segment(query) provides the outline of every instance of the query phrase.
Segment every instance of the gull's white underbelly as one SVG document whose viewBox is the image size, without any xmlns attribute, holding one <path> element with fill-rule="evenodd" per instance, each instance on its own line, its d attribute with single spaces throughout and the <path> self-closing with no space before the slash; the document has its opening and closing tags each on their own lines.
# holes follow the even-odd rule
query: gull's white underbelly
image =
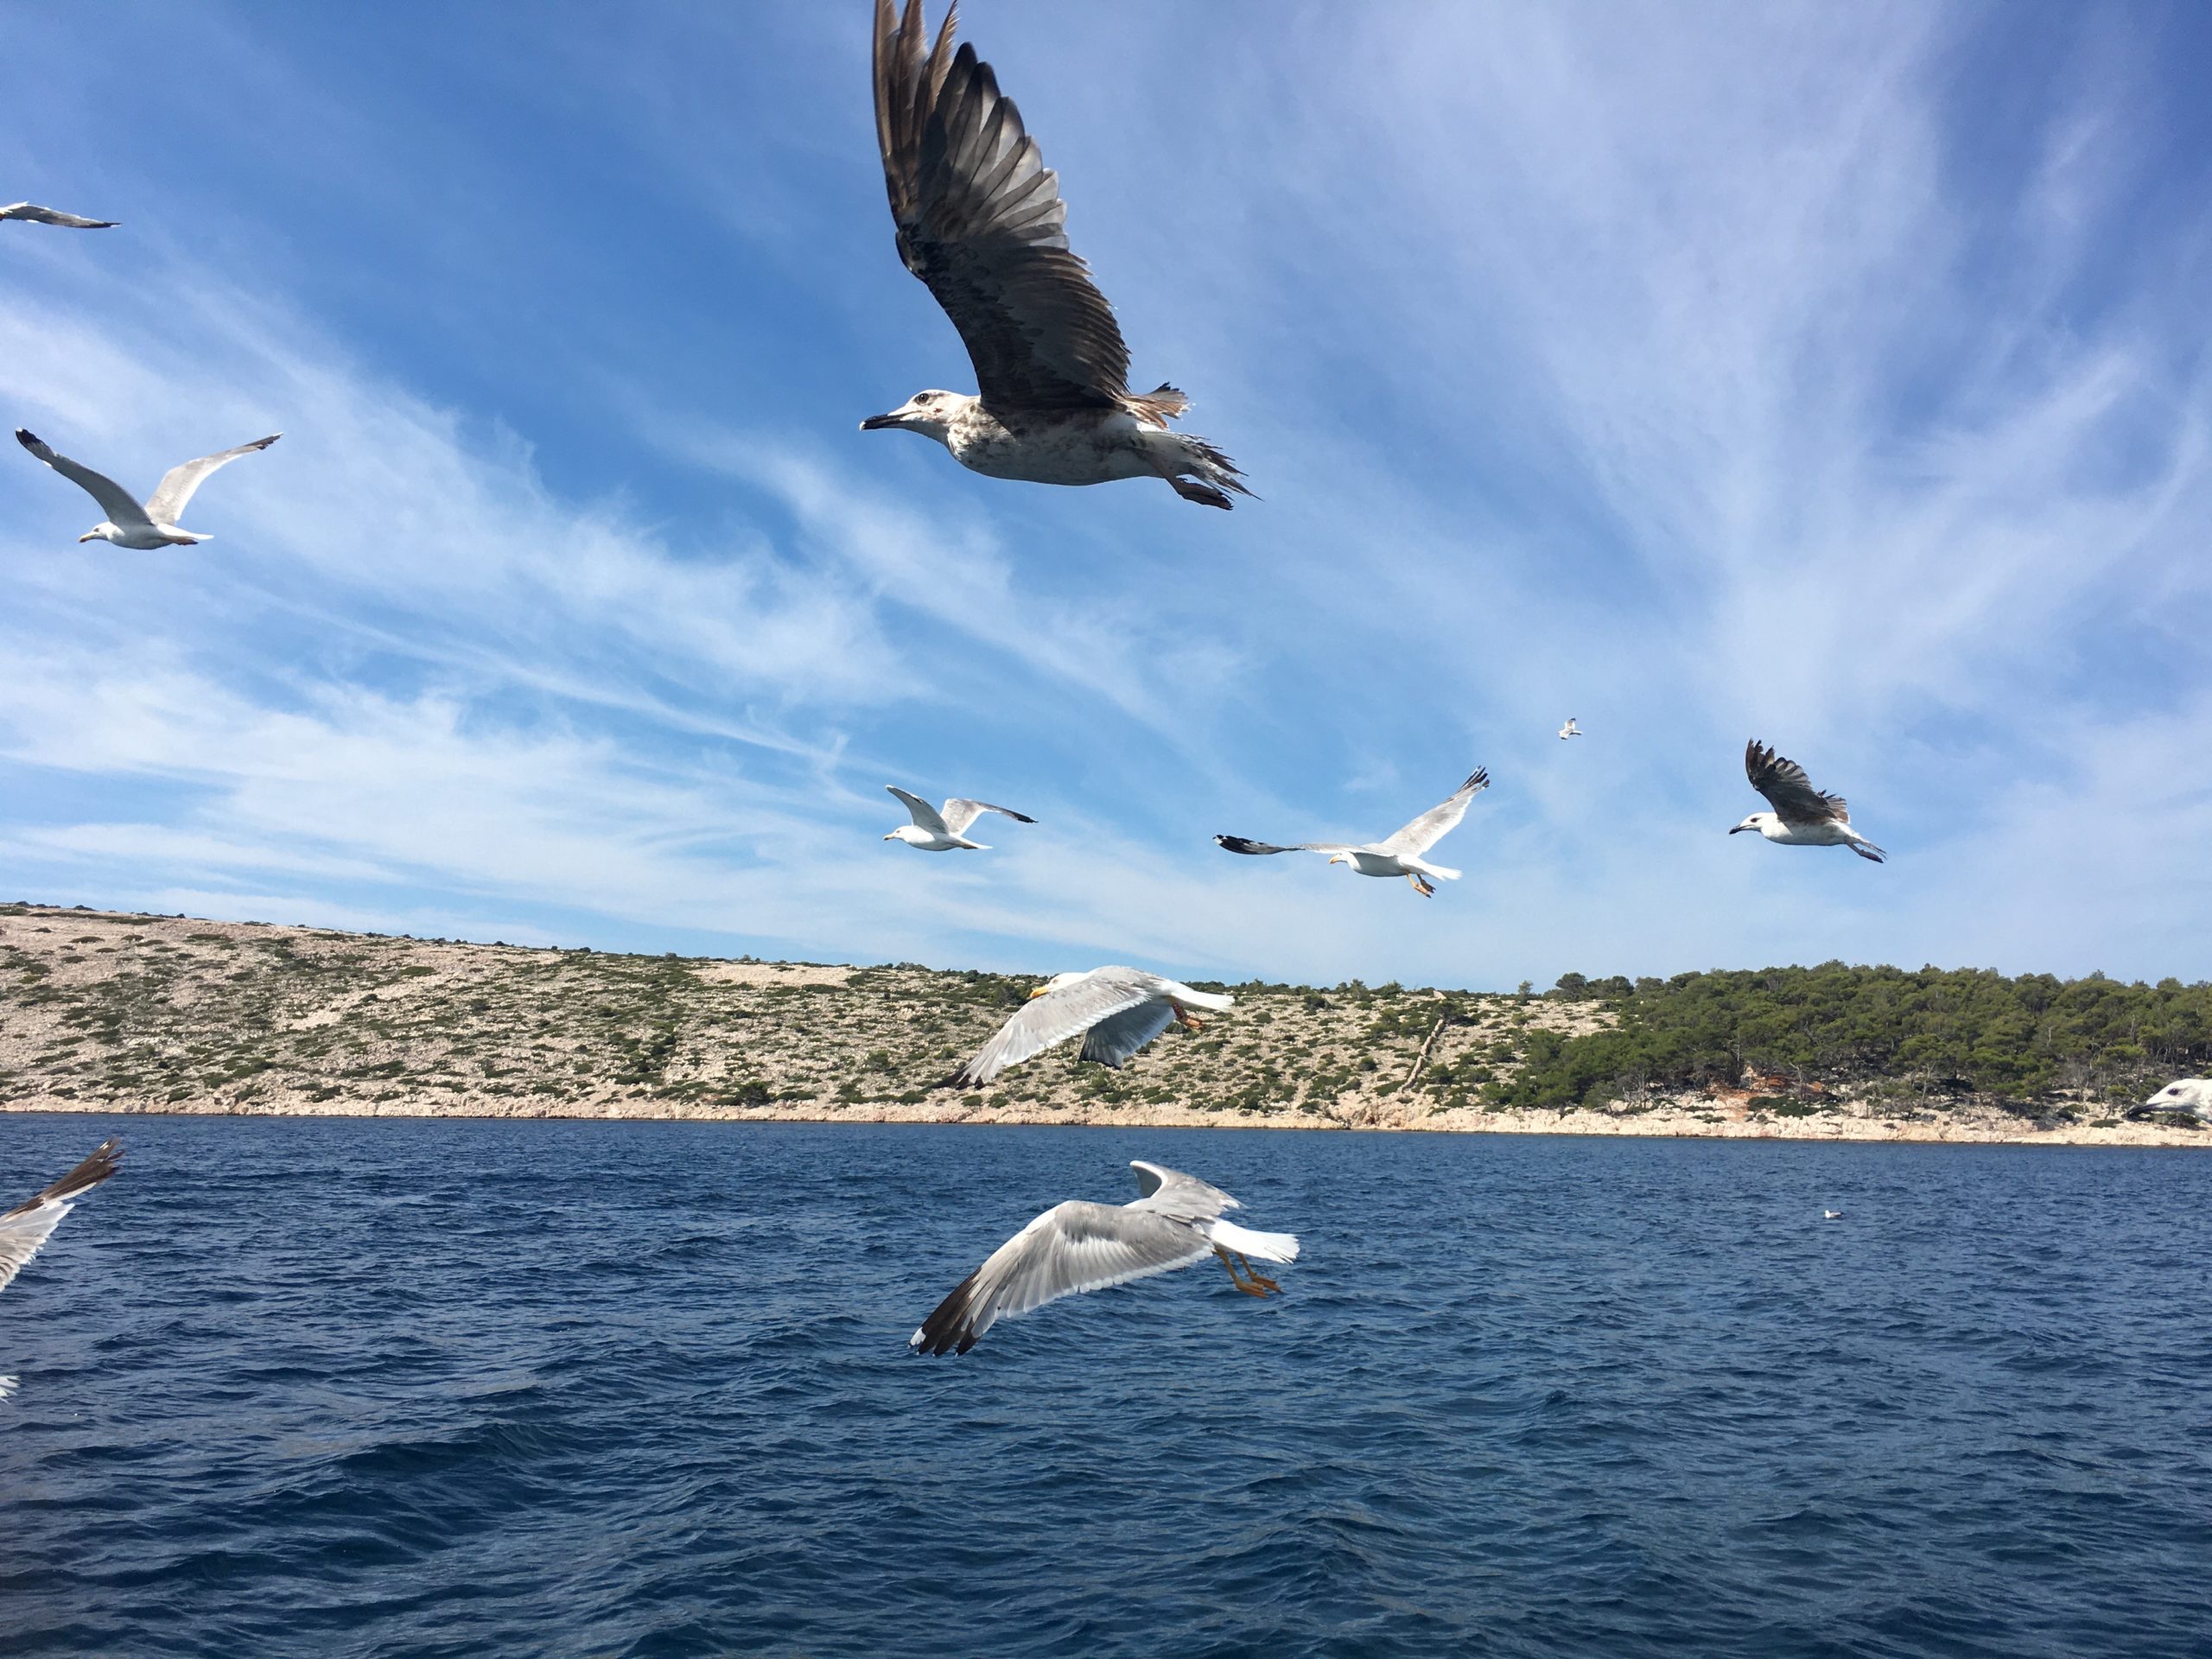
<svg viewBox="0 0 2212 1659">
<path fill-rule="evenodd" d="M 1146 454 L 1145 432 L 1132 417 L 1117 412 L 1102 417 L 1087 412 L 1059 425 L 1014 432 L 988 419 L 958 424 L 947 436 L 947 447 L 963 467 L 994 478 L 1063 485 L 1084 485 L 1159 474 Z"/>
</svg>

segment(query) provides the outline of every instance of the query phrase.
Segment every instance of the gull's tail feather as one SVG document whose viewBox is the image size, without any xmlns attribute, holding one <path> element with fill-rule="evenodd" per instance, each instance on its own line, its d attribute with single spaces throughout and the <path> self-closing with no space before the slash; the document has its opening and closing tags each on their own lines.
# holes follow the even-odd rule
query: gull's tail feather
<svg viewBox="0 0 2212 1659">
<path fill-rule="evenodd" d="M 1187 995 L 1179 999 L 1196 1007 L 1215 1013 L 1228 1012 L 1234 1005 L 1234 997 L 1228 994 L 1218 994 L 1189 990 Z"/>
<path fill-rule="evenodd" d="M 1266 1232 L 1247 1229 L 1217 1217 L 1206 1224 L 1207 1236 L 1217 1246 L 1269 1262 L 1286 1263 L 1296 1261 L 1299 1252 L 1299 1240 L 1292 1234 Z"/>
<path fill-rule="evenodd" d="M 1462 870 L 1422 862 L 1412 867 L 1433 878 L 1456 880 L 1462 878 Z"/>
</svg>

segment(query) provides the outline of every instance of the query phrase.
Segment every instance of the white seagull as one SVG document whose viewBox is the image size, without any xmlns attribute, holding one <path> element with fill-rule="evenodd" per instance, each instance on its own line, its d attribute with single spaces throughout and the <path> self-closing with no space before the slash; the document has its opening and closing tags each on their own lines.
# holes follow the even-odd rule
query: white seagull
<svg viewBox="0 0 2212 1659">
<path fill-rule="evenodd" d="M 1576 738 L 1584 734 L 1580 728 L 1576 718 L 1570 716 L 1557 734 L 1558 738 L 1562 741 Z"/>
<path fill-rule="evenodd" d="M 884 841 L 897 840 L 921 850 L 936 852 L 952 849 L 989 850 L 988 846 L 967 839 L 965 832 L 983 812 L 999 813 L 1021 823 L 1035 823 L 1035 819 L 1014 810 L 976 800 L 957 798 L 945 800 L 941 808 L 932 807 L 927 801 L 896 785 L 887 785 L 886 789 L 906 805 L 913 821 L 884 836 Z"/>
<path fill-rule="evenodd" d="M 1065 206 L 1012 99 L 1001 97 L 993 73 L 967 44 L 952 52 L 957 7 L 949 8 L 935 41 L 925 53 L 922 0 L 909 0 L 900 22 L 890 0 L 876 0 L 873 76 L 879 144 L 901 261 L 927 286 L 961 336 L 975 369 L 980 395 L 924 390 L 897 410 L 861 421 L 862 430 L 903 429 L 941 442 L 962 465 L 988 476 L 1068 486 L 1158 476 L 1187 500 L 1227 510 L 1231 493 L 1249 494 L 1230 459 L 1205 439 L 1168 429 L 1189 401 L 1170 385 L 1141 395 L 1128 388 L 1128 353 L 1110 307 L 1065 236 Z"/>
<path fill-rule="evenodd" d="M 119 546 L 140 550 L 196 544 L 213 538 L 181 529 L 175 522 L 204 480 L 213 472 L 240 456 L 268 448 L 283 435 L 273 435 L 220 453 L 178 464 L 164 475 L 153 495 L 143 506 L 126 490 L 109 478 L 59 454 L 27 429 L 16 429 L 15 437 L 30 454 L 90 493 L 109 516 L 77 539 L 80 543 L 99 538 Z"/>
<path fill-rule="evenodd" d="M 2183 1078 L 2172 1083 L 2126 1114 L 2129 1117 L 2141 1117 L 2171 1113 L 2192 1116 L 2202 1122 L 2212 1122 L 2212 1078 Z"/>
<path fill-rule="evenodd" d="M 118 222 L 93 219 L 40 206 L 28 201 L 21 201 L 0 207 L 0 221 L 17 220 L 61 227 L 81 229 L 113 228 Z"/>
<path fill-rule="evenodd" d="M 1803 768 L 1753 739 L 1747 746 L 1745 767 L 1752 787 L 1769 800 L 1775 810 L 1751 814 L 1728 832 L 1756 831 L 1769 842 L 1794 846 L 1849 846 L 1857 855 L 1878 862 L 1885 861 L 1886 854 L 1850 827 L 1847 804 L 1842 797 L 1815 791 Z"/>
<path fill-rule="evenodd" d="M 1823 1208 L 1823 1220 L 1832 1221 L 1844 1218 L 1843 1212 Z"/>
<path fill-rule="evenodd" d="M 1087 972 L 1059 974 L 1030 993 L 1029 999 L 969 1062 L 939 1086 L 965 1089 L 984 1087 L 1001 1071 L 1081 1033 L 1086 1035 L 1078 1059 L 1118 1069 L 1175 1022 L 1196 1032 L 1203 1027 L 1192 1010 L 1223 1013 L 1233 1007 L 1232 996 L 1199 991 L 1171 979 L 1124 966 L 1104 966 Z"/>
<path fill-rule="evenodd" d="M 1460 870 L 1427 863 L 1422 855 L 1462 822 L 1471 799 L 1490 784 L 1486 769 L 1478 768 L 1446 801 L 1429 810 L 1379 842 L 1357 846 L 1342 843 L 1270 844 L 1237 836 L 1217 835 L 1213 839 L 1224 849 L 1243 855 L 1262 855 L 1305 851 L 1328 855 L 1330 863 L 1344 862 L 1363 875 L 1382 877 L 1403 876 L 1423 898 L 1434 895 L 1432 878 L 1459 880 Z"/>
<path fill-rule="evenodd" d="M 1237 1290 L 1262 1299 L 1281 1289 L 1275 1281 L 1254 1272 L 1247 1256 L 1277 1264 L 1294 1262 L 1300 1244 L 1293 1234 L 1255 1232 L 1220 1218 L 1223 1211 L 1243 1207 L 1231 1195 L 1192 1176 L 1142 1160 L 1131 1160 L 1142 1196 L 1122 1206 L 1081 1201 L 1063 1202 L 1039 1216 L 995 1252 L 936 1308 L 909 1338 L 910 1348 L 924 1355 L 966 1354 L 998 1319 L 1017 1317 L 1066 1295 L 1092 1291 L 1193 1264 L 1211 1253 L 1222 1261 Z"/>
</svg>

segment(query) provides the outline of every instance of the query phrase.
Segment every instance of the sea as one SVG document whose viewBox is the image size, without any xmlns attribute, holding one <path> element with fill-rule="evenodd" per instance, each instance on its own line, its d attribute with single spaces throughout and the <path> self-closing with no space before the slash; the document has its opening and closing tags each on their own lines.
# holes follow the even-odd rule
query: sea
<svg viewBox="0 0 2212 1659">
<path fill-rule="evenodd" d="M 2189 1151 L 1263 1131 L 34 1115 L 0 1116 L 0 1192 L 29 1192 L 118 1132 L 127 1156 L 0 1299 L 0 1369 L 20 1386 L 0 1407 L 0 1654 L 29 1656 L 2196 1656 L 2212 1654 L 2212 1162 Z M 906 1338 L 945 1292 L 1036 1212 L 1063 1198 L 1131 1198 L 1130 1158 L 1183 1168 L 1238 1195 L 1245 1224 L 1301 1237 L 1278 1299 L 1240 1295 L 1214 1263 L 1058 1303 L 996 1327 L 964 1358 L 915 1357 Z"/>
</svg>

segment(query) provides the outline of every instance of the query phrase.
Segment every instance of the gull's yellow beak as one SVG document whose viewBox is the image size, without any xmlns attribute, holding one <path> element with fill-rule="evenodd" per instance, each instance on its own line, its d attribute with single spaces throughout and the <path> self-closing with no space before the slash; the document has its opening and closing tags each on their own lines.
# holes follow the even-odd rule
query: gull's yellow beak
<svg viewBox="0 0 2212 1659">
<path fill-rule="evenodd" d="M 886 841 L 889 841 L 897 838 L 895 832 L 885 834 L 882 839 Z"/>
<path fill-rule="evenodd" d="M 1048 986 L 1040 985 L 1027 994 L 1027 999 L 1033 1000 L 1046 994 L 1049 988 Z"/>
<path fill-rule="evenodd" d="M 79 544 L 98 538 L 96 533 L 89 531 L 77 538 Z"/>
<path fill-rule="evenodd" d="M 1332 855 L 1328 861 L 1331 865 L 1350 861 L 1344 854 Z"/>
</svg>

